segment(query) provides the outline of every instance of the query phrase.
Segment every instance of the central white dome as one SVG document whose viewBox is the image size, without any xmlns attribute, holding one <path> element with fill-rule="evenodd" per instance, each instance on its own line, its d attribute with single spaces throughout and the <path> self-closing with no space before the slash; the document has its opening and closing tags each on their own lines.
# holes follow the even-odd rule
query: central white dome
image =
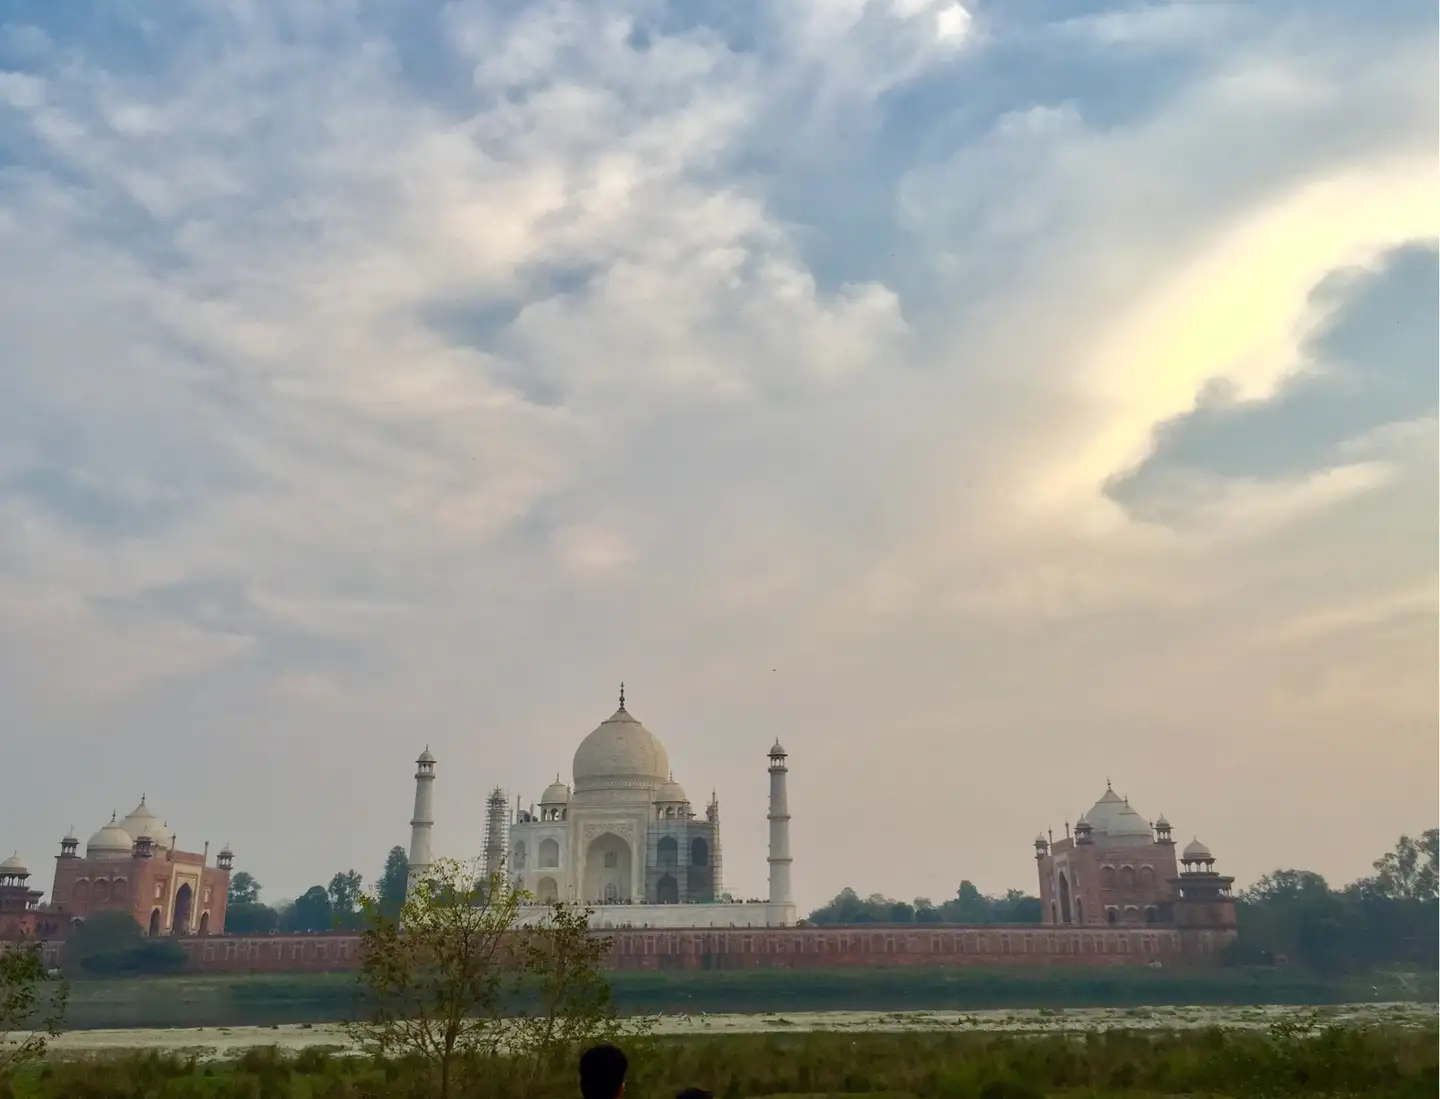
<svg viewBox="0 0 1440 1099">
<path fill-rule="evenodd" d="M 622 702 L 621 707 L 582 741 L 573 758 L 574 792 L 611 788 L 655 787 L 667 781 L 670 771 L 668 756 L 660 741 L 626 710 Z"/>
</svg>

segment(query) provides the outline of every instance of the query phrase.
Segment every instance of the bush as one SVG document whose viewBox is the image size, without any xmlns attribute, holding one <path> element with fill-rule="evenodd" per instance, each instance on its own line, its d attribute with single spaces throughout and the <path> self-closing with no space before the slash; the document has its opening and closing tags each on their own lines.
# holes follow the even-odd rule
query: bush
<svg viewBox="0 0 1440 1099">
<path fill-rule="evenodd" d="M 121 955 L 141 945 L 146 940 L 141 925 L 126 911 L 106 910 L 94 913 L 76 926 L 68 941 L 65 956 L 68 963 L 85 969 L 88 959 L 109 955 Z"/>
<path fill-rule="evenodd" d="M 81 958 L 79 964 L 86 973 L 93 976 L 127 976 L 176 974 L 187 965 L 187 956 L 179 945 L 167 939 L 150 939 L 124 949 L 93 953 Z"/>
</svg>

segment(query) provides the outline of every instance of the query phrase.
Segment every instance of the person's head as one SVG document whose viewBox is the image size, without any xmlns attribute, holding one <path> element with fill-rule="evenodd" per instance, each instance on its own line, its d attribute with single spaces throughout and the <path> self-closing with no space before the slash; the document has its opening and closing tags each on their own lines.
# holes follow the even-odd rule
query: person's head
<svg viewBox="0 0 1440 1099">
<path fill-rule="evenodd" d="M 688 1087 L 677 1093 L 676 1099 L 713 1099 L 713 1093 L 707 1090 L 696 1087 Z"/>
<path fill-rule="evenodd" d="M 600 1044 L 585 1050 L 579 1059 L 579 1080 L 582 1099 L 616 1099 L 623 1092 L 628 1065 L 624 1052 L 612 1044 Z"/>
</svg>

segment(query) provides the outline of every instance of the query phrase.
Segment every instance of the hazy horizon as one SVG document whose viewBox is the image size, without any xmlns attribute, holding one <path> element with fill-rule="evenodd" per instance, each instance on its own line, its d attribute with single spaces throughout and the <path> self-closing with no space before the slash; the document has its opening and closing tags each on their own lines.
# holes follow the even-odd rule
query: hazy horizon
<svg viewBox="0 0 1440 1099">
<path fill-rule="evenodd" d="M 789 752 L 795 895 L 806 912 L 842 889 L 944 900 L 965 877 L 989 892 L 1034 888 L 1033 837 L 1072 822 L 1112 783 L 1144 815 L 1204 840 L 1241 886 L 1282 865 L 1351 881 L 1405 834 L 1440 824 L 1437 603 L 1437 17 L 1433 3 L 1038 3 L 1034 0 L 618 3 L 188 2 L 158 8 L 75 0 L 0 13 L 0 729 L 4 729 L 0 856 L 18 849 L 47 893 L 62 834 L 85 837 L 145 795 L 189 849 L 228 842 L 274 901 L 352 867 L 373 880 L 390 845 L 407 845 L 415 756 L 428 743 L 438 758 L 436 853 L 478 855 L 490 787 L 534 801 L 627 688 L 628 709 L 660 738 L 693 803 L 720 795 L 725 885 L 741 897 L 766 891 L 766 751 L 778 735 Z"/>
</svg>

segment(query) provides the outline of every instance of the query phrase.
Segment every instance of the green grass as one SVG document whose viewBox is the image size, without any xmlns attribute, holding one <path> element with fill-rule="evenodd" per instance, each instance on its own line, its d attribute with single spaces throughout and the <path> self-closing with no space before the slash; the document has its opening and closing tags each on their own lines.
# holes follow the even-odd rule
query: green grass
<svg viewBox="0 0 1440 1099">
<path fill-rule="evenodd" d="M 738 1035 L 657 1039 L 633 1047 L 629 1099 L 671 1096 L 683 1085 L 705 1086 L 724 1099 L 766 1096 L 908 1096 L 918 1099 L 1035 1099 L 1040 1096 L 1204 1096 L 1253 1099 L 1300 1095 L 1432 1097 L 1437 1093 L 1437 1033 L 1356 1028 L 1314 1031 L 1280 1028 L 1268 1034 L 1221 1031 L 1061 1035 L 1027 1038 L 970 1034 L 830 1034 Z M 427 1094 L 422 1066 L 408 1062 L 336 1057 L 314 1049 L 291 1057 L 264 1048 L 220 1064 L 153 1054 L 54 1062 L 15 1081 L 6 1099 L 312 1099 L 416 1099 Z M 495 1071 L 469 1077 L 461 1094 L 470 1099 L 510 1099 Z M 540 1092 L 545 1095 L 574 1095 L 573 1071 L 566 1064 Z"/>
<path fill-rule="evenodd" d="M 719 972 L 627 972 L 614 974 L 611 982 L 623 1013 L 788 1013 L 837 1010 L 880 1011 L 1046 1007 L 1117 1007 L 1285 1004 L 1304 1005 L 1406 1000 L 1435 1002 L 1438 984 L 1434 973 L 1402 980 L 1371 976 L 1342 980 L 1291 972 L 1224 970 L 1211 972 L 1047 967 L 1035 970 L 944 967 L 889 969 L 758 970 Z M 353 973 L 171 977 L 75 981 L 68 1016 L 72 1028 L 241 1026 L 345 1021 L 363 1015 L 365 1006 Z"/>
</svg>

